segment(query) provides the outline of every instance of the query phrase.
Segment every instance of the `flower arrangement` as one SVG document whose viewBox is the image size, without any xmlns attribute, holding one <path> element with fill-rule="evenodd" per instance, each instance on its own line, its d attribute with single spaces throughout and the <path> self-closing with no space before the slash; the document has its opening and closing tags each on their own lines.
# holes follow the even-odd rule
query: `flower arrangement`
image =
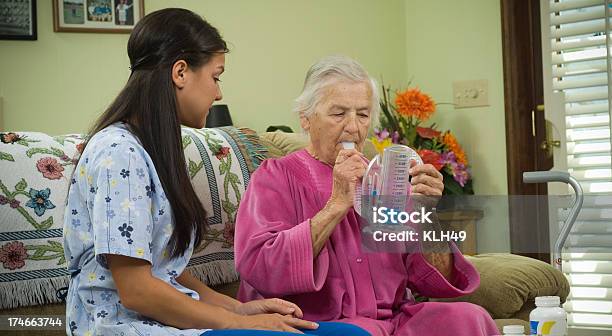
<svg viewBox="0 0 612 336">
<path fill-rule="evenodd" d="M 464 151 L 453 134 L 448 130 L 441 132 L 434 123 L 426 127 L 421 126 L 434 114 L 437 105 L 430 96 L 422 92 L 417 88 L 411 88 L 404 91 L 395 91 L 394 105 L 390 101 L 391 88 L 383 86 L 383 96 L 380 102 L 382 114 L 380 122 L 380 128 L 375 129 L 375 136 L 370 139 L 378 152 L 382 153 L 385 148 L 394 144 L 404 144 L 416 150 L 425 163 L 431 164 L 443 174 L 445 188 L 444 195 L 454 195 L 473 194 L 472 181 L 467 158 Z"/>
</svg>

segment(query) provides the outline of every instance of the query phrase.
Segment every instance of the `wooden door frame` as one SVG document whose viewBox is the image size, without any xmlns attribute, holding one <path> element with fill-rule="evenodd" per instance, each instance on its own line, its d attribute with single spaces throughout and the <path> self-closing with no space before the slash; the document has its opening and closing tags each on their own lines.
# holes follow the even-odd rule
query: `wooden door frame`
<svg viewBox="0 0 612 336">
<path fill-rule="evenodd" d="M 526 171 L 549 170 L 552 166 L 552 160 L 545 158 L 539 146 L 546 137 L 544 113 L 537 111 L 536 106 L 543 103 L 542 54 L 539 0 L 500 0 L 501 10 L 505 108 L 508 194 L 510 199 L 517 200 L 519 195 L 547 195 L 547 184 L 526 184 L 522 182 L 522 173 Z M 537 197 L 541 204 L 535 206 L 537 220 L 526 218 L 528 214 L 515 202 L 509 201 L 509 209 L 511 252 L 550 262 L 548 215 L 548 208 L 544 197 Z M 532 112 L 535 118 L 535 123 L 532 127 Z M 537 221 L 536 227 L 527 227 Z M 531 128 L 535 126 L 535 137 Z"/>
</svg>

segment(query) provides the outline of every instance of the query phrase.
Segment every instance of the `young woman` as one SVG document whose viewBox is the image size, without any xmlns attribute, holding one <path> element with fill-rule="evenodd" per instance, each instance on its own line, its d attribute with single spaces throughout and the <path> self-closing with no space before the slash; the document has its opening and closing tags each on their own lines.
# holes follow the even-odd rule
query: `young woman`
<svg viewBox="0 0 612 336">
<path fill-rule="evenodd" d="M 128 52 L 132 72 L 123 90 L 95 124 L 81 155 L 71 182 L 65 217 L 65 252 L 72 275 L 67 298 L 67 333 L 75 335 L 199 335 L 206 331 L 206 335 L 281 335 L 285 332 L 301 332 L 322 335 L 342 334 L 365 335 L 364 330 L 345 324 L 319 324 L 302 320 L 302 311 L 294 304 L 278 299 L 259 300 L 243 303 L 215 292 L 185 271 L 194 247 L 198 245 L 206 228 L 206 214 L 195 193 L 186 170 L 180 135 L 180 124 L 201 129 L 211 104 L 222 97 L 218 80 L 223 71 L 227 47 L 217 30 L 197 15 L 185 9 L 165 9 L 148 14 L 135 27 L 128 41 Z"/>
</svg>

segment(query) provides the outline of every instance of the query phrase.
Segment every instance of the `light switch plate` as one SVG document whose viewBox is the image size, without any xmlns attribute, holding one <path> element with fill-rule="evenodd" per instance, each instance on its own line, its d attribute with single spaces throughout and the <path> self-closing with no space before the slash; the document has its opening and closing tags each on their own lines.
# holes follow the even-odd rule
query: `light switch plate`
<svg viewBox="0 0 612 336">
<path fill-rule="evenodd" d="M 488 80 L 483 79 L 481 80 L 470 80 L 453 82 L 453 101 L 455 105 L 455 108 L 465 108 L 472 107 L 489 106 L 488 95 Z"/>
</svg>

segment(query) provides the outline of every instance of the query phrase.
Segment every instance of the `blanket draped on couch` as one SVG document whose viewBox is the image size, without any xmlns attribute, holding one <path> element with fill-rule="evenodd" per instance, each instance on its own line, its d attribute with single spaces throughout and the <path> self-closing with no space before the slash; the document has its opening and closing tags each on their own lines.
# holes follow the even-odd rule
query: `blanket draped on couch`
<svg viewBox="0 0 612 336">
<path fill-rule="evenodd" d="M 0 133 L 0 293 L 11 293 L 0 297 L 0 309 L 59 302 L 55 290 L 68 285 L 69 279 L 64 254 L 62 232 L 66 198 L 77 155 L 77 147 L 84 141 L 81 135 L 50 136 L 42 133 L 28 132 Z M 233 234 L 236 213 L 240 199 L 246 188 L 251 174 L 268 154 L 253 130 L 228 127 L 212 129 L 193 129 L 184 127 L 182 131 L 182 140 L 188 171 L 198 195 L 208 215 L 209 229 L 201 246 L 196 249 L 188 267 L 191 272 L 209 285 L 228 283 L 238 279 L 233 260 Z M 76 226 L 80 223 L 68 223 Z"/>
</svg>

